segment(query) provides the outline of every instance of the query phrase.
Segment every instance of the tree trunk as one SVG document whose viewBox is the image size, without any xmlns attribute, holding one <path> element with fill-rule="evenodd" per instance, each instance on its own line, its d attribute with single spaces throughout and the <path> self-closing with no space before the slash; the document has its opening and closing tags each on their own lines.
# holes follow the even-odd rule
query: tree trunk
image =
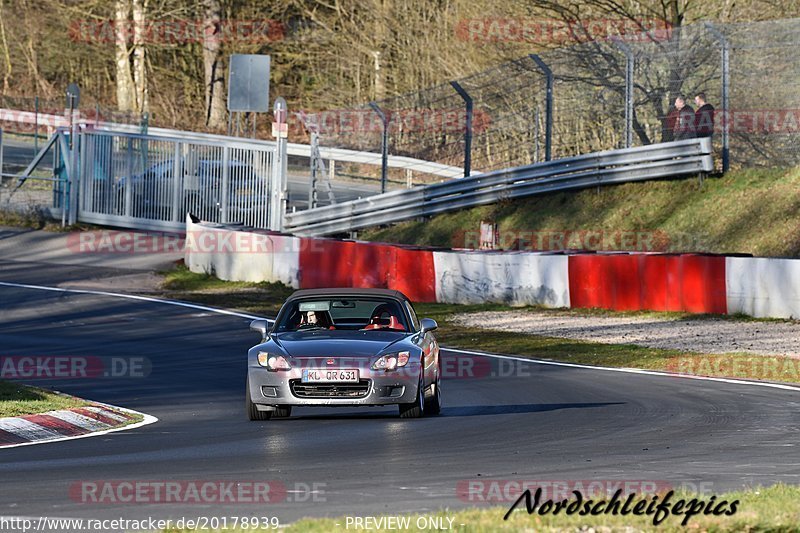
<svg viewBox="0 0 800 533">
<path fill-rule="evenodd" d="M 115 36 L 116 91 L 117 93 L 117 106 L 120 111 L 132 111 L 135 107 L 135 98 L 130 66 L 128 46 L 128 37 L 130 5 L 130 0 L 116 0 L 115 9 L 115 24 L 114 28 Z"/>
<path fill-rule="evenodd" d="M 132 0 L 133 24 L 133 86 L 135 94 L 135 108 L 137 112 L 142 113 L 148 111 L 147 90 L 147 82 L 145 66 L 145 48 L 144 37 L 146 20 L 147 0 Z"/>
<path fill-rule="evenodd" d="M 12 74 L 12 64 L 7 40 L 5 31 L 5 27 L 3 9 L 3 0 L 0 0 L 0 41 L 2 42 L 3 50 L 3 57 L 5 65 L 5 70 L 3 74 L 3 92 L 6 93 L 9 91 L 9 80 Z"/>
<path fill-rule="evenodd" d="M 219 130 L 226 127 L 226 105 L 224 83 L 224 64 L 221 52 L 221 30 L 222 9 L 220 0 L 204 0 L 203 4 L 204 14 L 203 51 L 204 76 L 206 111 L 206 124 L 210 129 Z"/>
</svg>

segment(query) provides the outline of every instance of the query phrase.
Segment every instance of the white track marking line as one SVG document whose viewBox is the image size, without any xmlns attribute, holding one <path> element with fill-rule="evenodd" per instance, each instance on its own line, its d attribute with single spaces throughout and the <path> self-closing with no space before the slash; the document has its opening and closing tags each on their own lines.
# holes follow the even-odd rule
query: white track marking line
<svg viewBox="0 0 800 533">
<path fill-rule="evenodd" d="M 178 306 L 197 310 L 213 312 L 214 313 L 251 319 L 264 319 L 264 317 L 257 316 L 224 309 L 214 308 L 202 305 L 166 299 L 136 295 L 84 289 L 70 289 L 54 287 L 6 282 L 0 282 L 0 286 L 32 289 L 81 294 L 108 296 L 155 303 L 159 303 Z M 270 319 L 265 319 L 269 322 L 274 322 Z"/>
</svg>

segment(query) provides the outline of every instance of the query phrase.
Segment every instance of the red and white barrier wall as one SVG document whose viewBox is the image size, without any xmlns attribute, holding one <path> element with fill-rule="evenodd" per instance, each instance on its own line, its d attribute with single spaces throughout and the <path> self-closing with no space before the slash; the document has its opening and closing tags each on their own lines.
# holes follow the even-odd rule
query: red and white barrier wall
<svg viewBox="0 0 800 533">
<path fill-rule="evenodd" d="M 568 256 L 534 253 L 502 252 L 434 251 L 433 256 L 435 275 L 436 301 L 449 303 L 470 304 L 490 302 L 500 302 L 512 305 L 542 305 L 550 307 L 570 307 L 570 297 L 568 267 Z"/>
<path fill-rule="evenodd" d="M 581 308 L 592 307 L 620 310 L 684 311 L 694 313 L 743 313 L 757 317 L 800 318 L 800 259 L 775 259 L 693 254 L 605 253 L 558 254 L 530 252 L 486 252 L 426 249 L 388 244 L 297 237 L 258 231 L 248 232 L 208 226 L 187 222 L 186 265 L 194 272 L 211 273 L 224 280 L 281 282 L 294 288 L 349 287 L 398 289 L 415 302 L 468 303 L 497 302 L 515 306 L 534 305 Z"/>
</svg>

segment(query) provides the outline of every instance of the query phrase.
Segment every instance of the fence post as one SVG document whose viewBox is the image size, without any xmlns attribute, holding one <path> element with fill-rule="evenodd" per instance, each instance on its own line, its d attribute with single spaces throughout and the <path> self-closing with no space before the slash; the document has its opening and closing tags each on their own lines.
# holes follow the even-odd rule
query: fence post
<svg viewBox="0 0 800 533">
<path fill-rule="evenodd" d="M 611 39 L 617 47 L 623 52 L 626 58 L 625 87 L 625 133 L 626 139 L 625 144 L 625 148 L 631 148 L 633 141 L 633 84 L 635 57 L 632 50 L 629 45 L 625 43 L 617 36 Z"/>
<path fill-rule="evenodd" d="M 220 222 L 224 224 L 229 222 L 228 216 L 230 181 L 230 146 L 223 146 L 223 165 L 219 195 L 220 207 Z"/>
<path fill-rule="evenodd" d="M 311 141 L 310 168 L 311 172 L 309 188 L 308 203 L 308 209 L 314 209 L 317 205 L 317 188 L 318 174 L 320 170 L 318 162 L 322 160 L 319 156 L 319 133 L 315 131 L 310 132 Z"/>
<path fill-rule="evenodd" d="M 183 178 L 182 155 L 182 143 L 176 141 L 173 154 L 173 188 L 172 192 L 173 196 L 171 221 L 178 222 L 185 219 L 186 215 L 181 212 L 183 204 L 182 197 L 182 184 Z M 145 166 L 143 172 L 147 171 Z"/>
<path fill-rule="evenodd" d="M 68 225 L 74 225 L 77 221 L 77 214 L 79 203 L 78 199 L 80 186 L 81 182 L 85 182 L 79 174 L 79 152 L 81 143 L 78 134 L 79 129 L 78 125 L 73 116 L 71 134 L 70 171 L 69 176 L 70 180 L 69 210 Z"/>
<path fill-rule="evenodd" d="M 451 81 L 450 84 L 461 97 L 464 101 L 466 106 L 465 143 L 464 166 L 464 177 L 469 177 L 471 174 L 471 157 L 473 130 L 472 124 L 473 120 L 473 100 L 466 90 L 456 81 Z"/>
<path fill-rule="evenodd" d="M 386 191 L 388 168 L 388 121 L 386 116 L 376 102 L 370 102 L 369 105 L 381 120 L 383 128 L 382 139 L 382 156 L 381 179 L 381 193 L 387 192 Z"/>
<path fill-rule="evenodd" d="M 730 164 L 730 152 L 729 148 L 730 134 L 730 121 L 731 119 L 729 105 L 730 73 L 730 66 L 729 55 L 730 45 L 724 34 L 720 31 L 710 22 L 705 22 L 705 27 L 719 42 L 721 46 L 722 86 L 721 102 L 723 121 L 722 144 L 722 166 L 723 172 L 728 172 Z"/>
<path fill-rule="evenodd" d="M 34 146 L 34 150 L 37 155 L 39 151 L 38 144 L 38 137 L 39 131 L 38 127 L 39 113 L 39 99 L 38 94 L 35 98 L 35 117 Z"/>
<path fill-rule="evenodd" d="M 530 54 L 530 58 L 533 60 L 546 76 L 545 126 L 545 160 L 550 162 L 552 155 L 552 137 L 553 115 L 553 75 L 552 71 L 546 63 L 536 54 Z M 537 130 L 538 128 L 538 120 L 537 122 Z"/>
</svg>

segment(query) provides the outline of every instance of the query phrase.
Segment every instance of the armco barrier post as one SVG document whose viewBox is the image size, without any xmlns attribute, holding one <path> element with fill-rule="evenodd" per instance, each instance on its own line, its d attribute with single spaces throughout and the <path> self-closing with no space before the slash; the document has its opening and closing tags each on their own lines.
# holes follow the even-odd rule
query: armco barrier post
<svg viewBox="0 0 800 533">
<path fill-rule="evenodd" d="M 383 131 L 382 134 L 382 155 L 381 178 L 381 193 L 387 192 L 386 191 L 388 168 L 388 146 L 389 126 L 387 118 L 382 109 L 374 102 L 370 102 L 369 105 L 381 119 Z"/>
<path fill-rule="evenodd" d="M 730 77 L 729 43 L 725 36 L 710 22 L 705 22 L 705 27 L 719 42 L 721 46 L 722 88 L 721 99 L 722 115 L 724 119 L 722 137 L 722 168 L 723 172 L 728 172 L 730 164 L 729 142 L 730 132 L 730 116 L 729 99 Z"/>
<path fill-rule="evenodd" d="M 625 148 L 631 148 L 633 139 L 633 83 L 635 58 L 632 49 L 620 39 L 619 37 L 612 39 L 614 43 L 624 54 L 626 58 L 625 87 L 625 137 L 626 141 Z"/>
<path fill-rule="evenodd" d="M 473 129 L 472 127 L 473 115 L 473 100 L 466 90 L 456 81 L 451 81 L 450 84 L 465 102 L 466 110 L 465 141 L 464 168 L 464 177 L 469 177 L 471 173 L 471 153 Z"/>
<path fill-rule="evenodd" d="M 553 72 L 545 62 L 536 54 L 530 54 L 531 59 L 533 60 L 546 76 L 545 122 L 545 161 L 550 161 L 552 153 L 552 137 L 553 115 Z M 538 118 L 535 125 L 538 131 Z M 538 133 L 537 135 L 537 147 L 538 145 Z"/>
</svg>

